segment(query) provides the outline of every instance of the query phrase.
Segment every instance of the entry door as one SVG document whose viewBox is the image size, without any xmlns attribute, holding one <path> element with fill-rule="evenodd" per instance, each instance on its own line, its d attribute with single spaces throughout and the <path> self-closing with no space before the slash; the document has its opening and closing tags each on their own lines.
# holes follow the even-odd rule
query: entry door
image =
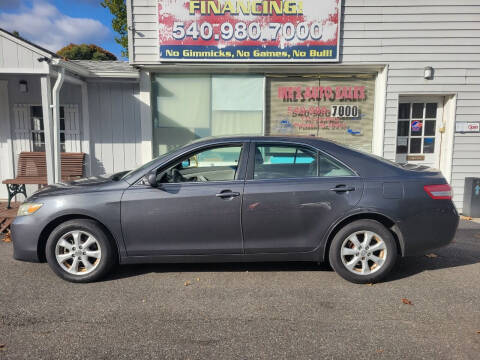
<svg viewBox="0 0 480 360">
<path fill-rule="evenodd" d="M 253 173 L 246 182 L 244 196 L 242 217 L 245 253 L 280 253 L 309 252 L 318 247 L 329 226 L 360 201 L 363 190 L 363 181 L 354 172 L 334 159 L 323 154 L 319 154 L 314 150 L 295 145 L 259 145 L 255 149 L 255 154 L 251 154 L 249 165 L 254 163 Z"/>
<path fill-rule="evenodd" d="M 443 98 L 418 97 L 416 98 L 400 98 L 398 113 L 397 144 L 397 152 L 396 161 L 403 163 L 407 162 L 415 164 L 424 165 L 435 168 L 440 169 L 440 158 L 442 141 L 445 125 L 443 122 Z"/>
<path fill-rule="evenodd" d="M 204 150 L 173 162 L 173 163 L 157 170 L 158 187 L 152 187 L 144 181 L 131 187 L 125 191 L 122 200 L 121 218 L 126 248 L 129 256 L 182 255 L 237 254 L 243 253 L 241 225 L 241 207 L 245 173 L 243 165 L 242 145 L 229 146 Z"/>
</svg>

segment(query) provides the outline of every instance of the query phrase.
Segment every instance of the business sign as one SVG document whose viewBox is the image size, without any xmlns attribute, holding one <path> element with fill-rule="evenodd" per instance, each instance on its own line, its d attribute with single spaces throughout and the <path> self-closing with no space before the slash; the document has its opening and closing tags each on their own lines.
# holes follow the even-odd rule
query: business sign
<svg viewBox="0 0 480 360">
<path fill-rule="evenodd" d="M 327 62 L 338 61 L 340 30 L 341 0 L 189 0 L 158 0 L 160 61 L 267 62 Z"/>
<path fill-rule="evenodd" d="M 458 122 L 456 125 L 456 132 L 459 133 L 479 133 L 480 131 L 480 123 L 478 122 Z"/>
<path fill-rule="evenodd" d="M 351 146 L 368 152 L 372 152 L 375 87 L 375 80 L 373 76 L 358 77 L 345 75 L 341 77 L 322 75 L 316 79 L 312 78 L 292 77 L 275 77 L 267 78 L 267 98 L 265 132 L 269 135 L 284 135 L 321 137 Z"/>
</svg>

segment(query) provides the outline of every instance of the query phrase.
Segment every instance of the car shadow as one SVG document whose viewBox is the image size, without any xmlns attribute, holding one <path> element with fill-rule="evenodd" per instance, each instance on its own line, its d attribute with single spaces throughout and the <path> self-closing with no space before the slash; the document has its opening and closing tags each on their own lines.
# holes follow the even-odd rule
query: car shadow
<svg viewBox="0 0 480 360">
<path fill-rule="evenodd" d="M 240 263 L 196 263 L 154 264 L 121 265 L 102 281 L 107 281 L 138 276 L 150 273 L 186 273 L 193 272 L 197 273 L 208 272 L 289 272 L 295 271 L 299 272 L 306 271 L 333 271 L 328 264 L 318 264 L 314 262 L 288 262 L 284 263 L 276 262 Z"/>
<path fill-rule="evenodd" d="M 463 221 L 458 230 L 454 241 L 449 246 L 433 251 L 426 255 L 403 258 L 399 259 L 391 274 L 383 282 L 387 282 L 407 278 L 426 271 L 432 271 L 469 265 L 480 263 L 480 224 Z M 331 267 L 326 263 L 318 264 L 314 262 L 289 262 L 279 263 L 267 262 L 263 263 L 200 263 L 154 264 L 121 265 L 102 281 L 108 281 L 139 276 L 150 273 L 199 272 L 295 272 L 308 271 L 331 272 Z"/>
<path fill-rule="evenodd" d="M 425 271 L 432 271 L 470 265 L 480 263 L 480 224 L 462 221 L 454 240 L 449 246 L 432 251 L 425 255 L 403 258 L 399 259 L 391 274 L 387 277 L 386 281 L 390 281 L 409 277 Z"/>
</svg>

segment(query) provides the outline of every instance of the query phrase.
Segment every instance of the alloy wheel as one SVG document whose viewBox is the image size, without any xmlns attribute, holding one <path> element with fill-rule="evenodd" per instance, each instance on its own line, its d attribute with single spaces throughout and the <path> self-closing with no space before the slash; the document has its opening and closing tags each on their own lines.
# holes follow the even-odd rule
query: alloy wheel
<svg viewBox="0 0 480 360">
<path fill-rule="evenodd" d="M 377 234 L 371 231 L 358 231 L 347 237 L 343 242 L 341 248 L 341 259 L 346 269 L 355 274 L 360 275 L 370 275 L 380 270 L 384 265 L 388 256 L 387 247 L 383 239 Z"/>
<path fill-rule="evenodd" d="M 95 270 L 98 266 L 100 262 L 102 254 L 99 241 L 90 233 L 80 230 L 75 230 L 67 233 L 60 237 L 55 248 L 55 256 L 58 263 L 63 270 L 73 275 L 85 275 Z"/>
</svg>

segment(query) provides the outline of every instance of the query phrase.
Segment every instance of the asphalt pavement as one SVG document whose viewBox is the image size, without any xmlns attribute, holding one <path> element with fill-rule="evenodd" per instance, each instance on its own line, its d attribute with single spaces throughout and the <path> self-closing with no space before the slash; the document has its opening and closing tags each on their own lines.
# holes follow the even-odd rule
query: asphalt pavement
<svg viewBox="0 0 480 360">
<path fill-rule="evenodd" d="M 12 259 L 12 244 L 0 242 L 0 359 L 308 359 L 480 359 L 480 224 L 462 221 L 454 243 L 429 255 L 398 260 L 397 268 L 385 282 L 373 285 L 353 285 L 341 279 L 327 267 L 309 263 L 273 264 L 132 265 L 119 267 L 114 274 L 102 282 L 80 285 L 68 283 L 56 277 L 47 264 L 24 263 Z"/>
</svg>

